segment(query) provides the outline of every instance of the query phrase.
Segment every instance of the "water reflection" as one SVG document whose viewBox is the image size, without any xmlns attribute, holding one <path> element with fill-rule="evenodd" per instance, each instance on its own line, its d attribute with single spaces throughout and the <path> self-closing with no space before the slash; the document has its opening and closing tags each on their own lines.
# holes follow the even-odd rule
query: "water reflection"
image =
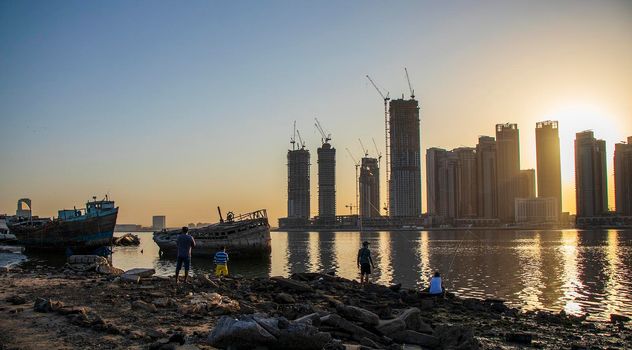
<svg viewBox="0 0 632 350">
<path fill-rule="evenodd" d="M 267 258 L 230 261 L 229 268 L 231 273 L 247 276 L 287 276 L 297 272 L 334 272 L 341 276 L 357 280 L 359 276 L 355 258 L 363 240 L 369 241 L 376 268 L 370 279 L 381 284 L 401 283 L 406 287 L 426 288 L 432 272 L 441 270 L 447 288 L 462 296 L 502 298 L 525 309 L 542 308 L 558 311 L 562 309 L 571 314 L 589 313 L 593 318 L 608 318 L 610 313 L 632 314 L 632 230 L 497 231 L 347 232 L 272 232 L 272 254 Z M 159 275 L 173 275 L 175 268 L 175 256 L 159 254 L 158 248 L 151 239 L 151 233 L 137 233 L 141 238 L 140 247 L 115 247 L 112 263 L 119 268 L 154 267 Z M 64 265 L 64 255 L 29 254 L 29 264 Z M 192 274 L 211 273 L 214 268 L 211 258 L 192 257 Z"/>
</svg>

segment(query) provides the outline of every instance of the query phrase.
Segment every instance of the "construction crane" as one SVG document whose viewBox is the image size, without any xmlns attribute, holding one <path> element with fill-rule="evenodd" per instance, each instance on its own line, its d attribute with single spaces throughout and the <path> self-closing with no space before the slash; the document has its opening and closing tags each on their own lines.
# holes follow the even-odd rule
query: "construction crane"
<svg viewBox="0 0 632 350">
<path fill-rule="evenodd" d="M 355 166 L 355 170 L 356 174 L 355 173 L 356 187 L 356 209 L 359 217 L 359 175 L 358 173 L 360 165 L 361 165 L 352 154 L 350 150 L 347 147 L 346 150 L 353 161 Z"/>
<path fill-rule="evenodd" d="M 408 84 L 411 97 L 411 99 L 414 99 L 415 97 L 414 90 L 411 85 L 408 72 L 406 67 L 404 67 L 406 75 L 406 77 Z"/>
<path fill-rule="evenodd" d="M 384 114 L 385 136 L 385 154 L 386 166 L 385 170 L 386 192 L 386 200 L 387 204 L 385 208 L 387 216 L 389 212 L 390 198 L 390 135 L 389 120 L 388 101 L 390 100 L 389 93 L 384 94 L 371 78 L 369 75 L 365 75 L 382 98 L 384 105 Z"/>
<path fill-rule="evenodd" d="M 358 138 L 358 140 L 360 144 L 365 157 L 368 157 L 368 149 L 365 148 L 360 138 Z"/>
<path fill-rule="evenodd" d="M 327 134 L 322 127 L 322 126 L 317 118 L 315 118 L 315 126 L 320 133 L 322 137 L 321 140 L 323 144 L 326 143 L 331 140 L 331 133 Z"/>
<path fill-rule="evenodd" d="M 298 129 L 296 129 L 296 134 L 298 138 L 299 142 L 300 149 L 305 149 L 305 143 L 302 138 Z"/>
<path fill-rule="evenodd" d="M 378 158 L 378 169 L 380 166 L 381 159 L 382 157 L 382 153 L 380 152 L 378 147 L 374 138 L 372 138 L 373 143 L 376 151 L 376 154 Z"/>
<path fill-rule="evenodd" d="M 347 208 L 349 208 L 350 212 L 350 215 L 353 215 L 353 208 L 355 208 L 355 206 L 351 203 L 347 205 L 344 206 Z"/>
</svg>

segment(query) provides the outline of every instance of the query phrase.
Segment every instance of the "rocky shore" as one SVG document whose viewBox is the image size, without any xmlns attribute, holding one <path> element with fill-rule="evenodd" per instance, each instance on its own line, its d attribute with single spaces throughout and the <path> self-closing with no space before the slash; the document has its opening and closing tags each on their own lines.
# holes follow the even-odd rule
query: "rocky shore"
<svg viewBox="0 0 632 350">
<path fill-rule="evenodd" d="M 102 260 L 76 259 L 65 269 L 40 266 L 27 270 L 16 268 L 0 272 L 0 349 L 60 349 L 83 348 L 107 349 L 116 348 L 149 349 L 251 349 L 516 349 L 521 348 L 556 349 L 632 349 L 632 330 L 625 315 L 612 315 L 609 322 L 601 322 L 562 313 L 528 312 L 506 306 L 503 300 L 486 300 L 461 298 L 451 295 L 436 297 L 394 286 L 369 285 L 363 289 L 357 282 L 326 274 L 300 273 L 287 278 L 279 277 L 250 279 L 235 277 L 218 280 L 206 275 L 196 276 L 189 283 L 176 285 L 173 278 L 153 276 L 153 271 L 144 269 L 125 272 L 112 267 L 106 268 Z"/>
</svg>

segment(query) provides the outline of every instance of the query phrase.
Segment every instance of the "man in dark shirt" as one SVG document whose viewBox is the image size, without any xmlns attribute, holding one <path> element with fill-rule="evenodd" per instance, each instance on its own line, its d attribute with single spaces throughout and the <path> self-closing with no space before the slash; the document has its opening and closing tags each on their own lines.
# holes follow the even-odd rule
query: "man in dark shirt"
<svg viewBox="0 0 632 350">
<path fill-rule="evenodd" d="M 368 284 L 369 282 L 369 275 L 371 272 L 371 268 L 375 268 L 371 257 L 371 253 L 368 247 L 370 242 L 364 241 L 363 246 L 358 252 L 357 259 L 357 264 L 360 269 L 361 277 L 360 281 L 361 285 Z"/>
<path fill-rule="evenodd" d="M 187 282 L 190 265 L 191 255 L 191 250 L 195 245 L 195 241 L 193 237 L 188 234 L 188 227 L 182 227 L 182 232 L 178 236 L 176 241 L 177 245 L 177 256 L 176 271 L 175 280 L 177 285 L 178 281 L 180 270 L 183 264 L 185 269 L 184 282 Z"/>
</svg>

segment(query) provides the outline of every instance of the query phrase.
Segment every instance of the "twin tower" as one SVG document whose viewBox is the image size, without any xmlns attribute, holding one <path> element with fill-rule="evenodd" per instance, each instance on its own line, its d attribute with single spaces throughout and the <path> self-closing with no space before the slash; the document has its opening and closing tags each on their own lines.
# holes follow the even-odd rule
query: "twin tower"
<svg viewBox="0 0 632 350">
<path fill-rule="evenodd" d="M 421 202 L 420 125 L 418 101 L 411 97 L 407 100 L 403 99 L 390 100 L 386 131 L 388 147 L 386 156 L 387 162 L 386 182 L 388 190 L 388 200 L 385 209 L 387 217 L 420 218 L 422 211 Z M 291 139 L 292 149 L 287 152 L 288 185 L 287 217 L 279 219 L 279 227 L 301 227 L 311 225 L 334 225 L 345 221 L 345 217 L 336 215 L 336 149 L 329 143 L 330 139 L 317 124 L 323 136 L 321 147 L 317 148 L 318 162 L 318 215 L 311 220 L 310 201 L 310 154 L 302 140 Z M 358 182 L 356 205 L 360 217 L 373 218 L 381 217 L 380 188 L 380 158 L 370 158 L 365 154 L 360 163 L 356 163 Z"/>
</svg>

